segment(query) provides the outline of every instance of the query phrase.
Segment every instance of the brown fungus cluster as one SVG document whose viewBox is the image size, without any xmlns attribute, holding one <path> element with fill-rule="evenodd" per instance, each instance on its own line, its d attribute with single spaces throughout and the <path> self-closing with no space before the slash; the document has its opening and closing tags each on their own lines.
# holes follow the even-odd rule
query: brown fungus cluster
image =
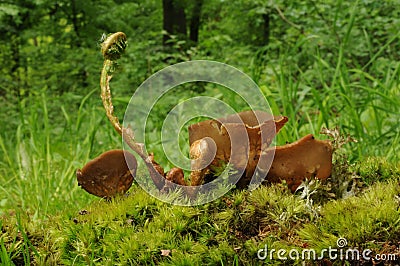
<svg viewBox="0 0 400 266">
<path fill-rule="evenodd" d="M 169 182 L 161 182 L 157 187 L 163 191 L 168 191 L 172 183 L 185 186 L 195 186 L 202 185 L 205 181 L 205 176 L 211 172 L 213 167 L 228 162 L 243 173 L 236 185 L 239 188 L 245 188 L 256 171 L 266 176 L 266 182 L 275 183 L 285 181 L 293 192 L 307 178 L 325 179 L 330 176 L 332 168 L 332 146 L 329 140 L 317 140 L 310 134 L 293 143 L 274 147 L 269 147 L 276 134 L 284 125 L 289 120 L 282 116 L 272 116 L 263 112 L 246 111 L 224 118 L 213 120 L 208 120 L 189 126 L 190 155 L 192 162 L 192 169 L 189 183 L 185 181 L 184 174 L 181 168 L 173 168 L 165 174 L 163 167 L 154 160 L 154 155 L 150 154 L 148 158 L 157 172 Z M 129 151 L 113 150 L 105 153 L 86 164 L 82 169 L 77 171 L 78 184 L 88 192 L 96 196 L 108 198 L 120 194 L 124 194 L 130 187 L 136 172 L 136 159 Z M 126 160 L 132 161 L 127 165 Z"/>
<path fill-rule="evenodd" d="M 276 147 L 269 147 L 275 136 L 288 120 L 286 116 L 273 116 L 268 113 L 260 111 L 246 111 L 218 119 L 208 120 L 189 126 L 189 134 L 191 169 L 189 183 L 185 180 L 183 170 L 179 168 L 173 168 L 167 173 L 155 160 L 153 154 L 148 154 L 143 150 L 144 145 L 135 141 L 132 129 L 126 128 L 119 124 L 119 119 L 114 114 L 114 110 L 109 83 L 112 77 L 115 62 L 121 55 L 126 47 L 126 37 L 124 33 L 118 32 L 108 36 L 102 45 L 102 50 L 104 61 L 100 82 L 101 90 L 101 96 L 107 117 L 117 132 L 122 135 L 125 142 L 143 160 L 156 187 L 161 191 L 168 191 L 176 184 L 184 186 L 193 193 L 195 187 L 206 183 L 205 177 L 212 172 L 213 168 L 228 164 L 242 173 L 236 184 L 236 188 L 245 188 L 256 174 L 266 177 L 266 182 L 278 182 L 285 181 L 293 192 L 307 178 L 325 179 L 331 175 L 332 165 L 332 145 L 330 141 L 323 141 L 317 140 L 310 134 L 293 143 Z M 76 173 L 79 185 L 89 193 L 104 198 L 111 198 L 118 194 L 125 194 L 131 186 L 136 174 L 137 163 L 133 154 L 127 151 L 119 150 L 110 150 L 89 162 L 80 170 Z"/>
</svg>

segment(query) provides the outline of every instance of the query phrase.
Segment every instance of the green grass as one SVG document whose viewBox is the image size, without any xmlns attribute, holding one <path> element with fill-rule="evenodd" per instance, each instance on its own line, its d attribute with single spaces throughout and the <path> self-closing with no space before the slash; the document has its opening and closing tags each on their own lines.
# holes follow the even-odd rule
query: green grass
<svg viewBox="0 0 400 266">
<path fill-rule="evenodd" d="M 76 169 L 82 167 L 86 161 L 105 150 L 115 147 L 119 147 L 119 140 L 117 135 L 105 126 L 103 130 L 98 130 L 105 121 L 101 107 L 96 101 L 95 106 L 90 106 L 88 100 L 93 95 L 93 91 L 85 97 L 79 97 L 78 101 L 71 97 L 65 102 L 60 98 L 49 98 L 44 94 L 29 97 L 20 102 L 17 110 L 7 110 L 11 115 L 13 112 L 18 113 L 16 120 L 13 129 L 0 133 L 0 153 L 2 157 L 0 175 L 1 205 L 0 214 L 20 210 L 30 213 L 34 219 L 41 219 L 50 214 L 69 208 L 77 203 L 77 198 L 82 203 L 88 200 L 81 192 L 77 186 L 74 177 Z"/>
<path fill-rule="evenodd" d="M 400 112 L 400 64 L 398 58 L 389 56 L 383 56 L 384 52 L 390 50 L 390 45 L 399 40 L 400 33 L 391 36 L 384 40 L 380 48 L 374 54 L 371 49 L 366 62 L 360 62 L 353 59 L 351 48 L 354 42 L 366 43 L 370 48 L 373 37 L 371 33 L 364 32 L 365 39 L 355 40 L 351 38 L 351 32 L 361 30 L 355 26 L 359 2 L 355 1 L 351 9 L 340 39 L 333 46 L 324 47 L 327 36 L 308 34 L 300 35 L 294 45 L 289 46 L 283 45 L 277 55 L 263 48 L 259 51 L 267 55 L 259 57 L 248 73 L 257 68 L 258 74 L 253 76 L 259 83 L 269 102 L 274 113 L 289 116 L 289 122 L 281 131 L 278 137 L 278 143 L 291 142 L 308 133 L 318 134 L 322 127 L 332 128 L 338 126 L 342 132 L 349 134 L 360 142 L 355 145 L 351 144 L 349 148 L 350 160 L 360 159 L 367 155 L 384 157 L 390 161 L 399 161 L 399 155 L 396 149 L 400 143 L 400 134 L 398 129 L 398 116 Z M 341 13 L 341 3 L 332 11 L 336 16 Z"/>
<path fill-rule="evenodd" d="M 305 71 L 296 65 L 289 65 L 291 53 L 284 53 L 277 65 L 269 65 L 265 68 L 271 68 L 276 78 L 275 84 L 261 87 L 265 93 L 274 113 L 285 115 L 289 117 L 289 122 L 281 131 L 278 137 L 278 143 L 290 142 L 308 133 L 318 134 L 322 127 L 332 128 L 336 126 L 359 141 L 357 145 L 351 145 L 351 159 L 361 158 L 366 155 L 382 156 L 391 161 L 397 161 L 400 157 L 394 148 L 399 146 L 400 137 L 397 124 L 400 111 L 400 92 L 399 85 L 400 63 L 395 63 L 386 67 L 380 75 L 383 79 L 376 77 L 360 68 L 349 67 L 343 58 L 343 47 L 340 47 L 338 60 L 335 64 L 325 61 L 316 47 L 315 64 Z M 378 60 L 373 62 L 373 68 L 382 68 L 385 60 Z M 296 76 L 291 72 L 297 72 Z"/>
</svg>

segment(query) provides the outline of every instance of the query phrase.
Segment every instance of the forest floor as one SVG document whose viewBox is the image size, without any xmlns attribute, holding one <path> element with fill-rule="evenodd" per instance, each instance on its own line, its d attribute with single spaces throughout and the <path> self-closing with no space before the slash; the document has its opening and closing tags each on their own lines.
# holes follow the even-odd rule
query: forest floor
<svg viewBox="0 0 400 266">
<path fill-rule="evenodd" d="M 85 206 L 77 206 L 42 219 L 34 219 L 31 213 L 12 212 L 3 214 L 1 222 L 0 258 L 3 264 L 70 265 L 259 265 L 292 265 L 296 264 L 317 265 L 342 265 L 346 262 L 353 265 L 397 265 L 400 258 L 400 164 L 390 164 L 380 158 L 370 158 L 351 165 L 347 165 L 348 169 L 336 169 L 344 165 L 335 163 L 334 175 L 346 173 L 352 175 L 352 180 L 339 200 L 332 192 L 333 179 L 323 183 L 312 180 L 304 183 L 303 189 L 293 194 L 282 184 L 263 185 L 252 191 L 244 190 L 234 190 L 217 200 L 203 205 L 187 207 L 167 204 L 151 196 L 135 183 L 128 195 L 108 201 L 102 200 L 93 200 Z"/>
</svg>

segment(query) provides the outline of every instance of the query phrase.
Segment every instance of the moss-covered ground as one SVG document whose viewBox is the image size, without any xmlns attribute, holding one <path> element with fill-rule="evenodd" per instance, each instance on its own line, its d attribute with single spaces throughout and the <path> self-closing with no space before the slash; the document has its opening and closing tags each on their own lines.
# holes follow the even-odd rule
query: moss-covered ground
<svg viewBox="0 0 400 266">
<path fill-rule="evenodd" d="M 165 203 L 149 195 L 137 185 L 133 185 L 128 195 L 109 201 L 99 199 L 82 206 L 78 206 L 40 220 L 32 220 L 30 214 L 9 213 L 3 215 L 1 223 L 0 258 L 3 264 L 72 265 L 291 265 L 295 264 L 318 265 L 372 265 L 372 261 L 365 260 L 362 252 L 367 250 L 370 258 L 385 254 L 386 260 L 377 265 L 396 265 L 400 258 L 400 164 L 390 164 L 379 158 L 371 158 L 350 166 L 347 173 L 357 176 L 358 191 L 339 199 L 327 190 L 329 183 L 306 182 L 303 190 L 293 194 L 283 184 L 263 185 L 252 191 L 233 190 L 222 198 L 204 205 L 189 207 L 176 206 Z M 353 260 L 349 253 L 346 261 L 346 252 L 350 248 L 359 251 L 359 260 Z"/>
</svg>

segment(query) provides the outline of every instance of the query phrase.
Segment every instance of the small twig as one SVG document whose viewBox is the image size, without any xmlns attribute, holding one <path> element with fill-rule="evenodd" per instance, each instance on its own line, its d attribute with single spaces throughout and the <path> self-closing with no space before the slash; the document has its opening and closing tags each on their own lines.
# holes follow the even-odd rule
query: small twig
<svg viewBox="0 0 400 266">
<path fill-rule="evenodd" d="M 283 20 L 290 25 L 298 30 L 302 33 L 303 33 L 303 31 L 301 27 L 301 26 L 298 25 L 292 22 L 286 18 L 284 14 L 276 4 L 275 7 L 273 8 L 275 8 L 279 15 L 282 19 Z"/>
</svg>

